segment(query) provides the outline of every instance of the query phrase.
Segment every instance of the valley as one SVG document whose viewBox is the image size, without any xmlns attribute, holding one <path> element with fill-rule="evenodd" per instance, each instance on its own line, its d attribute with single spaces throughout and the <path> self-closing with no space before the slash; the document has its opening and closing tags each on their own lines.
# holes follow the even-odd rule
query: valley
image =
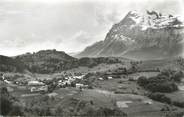
<svg viewBox="0 0 184 117">
<path fill-rule="evenodd" d="M 167 15 L 154 11 L 146 11 L 144 14 L 136 11 L 129 11 L 123 19 L 113 25 L 107 33 L 104 40 L 101 40 L 87 47 L 82 51 L 76 54 L 72 53 L 69 55 L 63 51 L 59 51 L 55 49 L 40 50 L 36 52 L 28 52 L 24 54 L 13 56 L 0 55 L 0 116 L 39 116 L 84 117 L 159 117 L 184 117 L 184 61 L 183 54 L 184 22 L 181 17 L 168 14 Z M 69 33 L 66 35 L 72 35 L 71 40 L 69 37 L 64 41 L 63 37 L 58 30 L 59 36 L 52 35 L 48 37 L 51 41 L 48 41 L 48 47 L 53 40 L 55 43 L 63 42 L 60 46 L 66 47 L 65 42 L 70 43 L 71 49 L 75 45 L 76 52 L 79 45 L 71 44 L 73 41 L 78 44 L 81 43 L 87 43 L 87 40 L 91 41 L 91 38 L 96 38 L 96 34 L 90 34 L 77 28 L 81 35 L 77 33 L 73 35 Z M 67 26 L 66 30 L 72 31 Z M 80 38 L 85 36 L 84 41 Z M 31 33 L 31 38 L 35 35 Z M 53 27 L 49 25 L 48 29 Z M 54 40 L 55 38 L 59 38 L 59 40 Z M 40 45 L 42 47 L 41 41 L 39 41 Z M 24 41 L 19 42 L 24 43 Z"/>
<path fill-rule="evenodd" d="M 18 105 L 20 113 L 26 116 L 34 115 L 45 116 L 91 116 L 105 116 L 109 115 L 116 116 L 140 117 L 144 116 L 155 117 L 165 117 L 182 116 L 184 111 L 183 107 L 184 101 L 183 95 L 184 96 L 182 88 L 178 88 L 177 91 L 173 91 L 168 93 L 158 91 L 154 92 L 150 91 L 139 85 L 138 81 L 140 77 L 144 77 L 151 78 L 156 76 L 164 72 L 166 78 L 170 78 L 173 76 L 167 76 L 167 74 L 173 75 L 171 72 L 178 71 L 182 72 L 181 76 L 177 76 L 182 81 L 174 83 L 179 87 L 184 86 L 184 77 L 180 62 L 179 63 L 176 61 L 182 61 L 177 59 L 141 61 L 136 61 L 124 59 L 121 59 L 119 63 L 113 63 L 109 64 L 101 63 L 92 67 L 87 67 L 83 66 L 62 71 L 63 72 L 51 73 L 47 74 L 33 73 L 26 71 L 17 73 L 9 72 L 1 72 L 2 76 L 0 83 L 1 90 L 5 87 L 7 88 L 7 92 L 15 99 L 11 99 L 13 102 L 12 106 Z M 164 95 L 166 98 L 162 100 L 158 100 L 152 96 L 151 98 L 150 95 Z M 169 99 L 174 103 L 164 102 Z"/>
</svg>

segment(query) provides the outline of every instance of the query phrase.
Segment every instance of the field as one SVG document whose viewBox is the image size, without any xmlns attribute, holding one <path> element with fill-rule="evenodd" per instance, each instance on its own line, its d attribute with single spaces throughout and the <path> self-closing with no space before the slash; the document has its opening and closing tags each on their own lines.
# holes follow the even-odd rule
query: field
<svg viewBox="0 0 184 117">
<path fill-rule="evenodd" d="M 43 111 L 48 108 L 50 115 L 60 115 L 60 112 L 67 113 L 73 113 L 74 115 L 78 115 L 83 114 L 88 111 L 92 109 L 100 109 L 104 108 L 111 109 L 118 109 L 122 112 L 126 113 L 128 117 L 164 117 L 168 114 L 175 112 L 184 111 L 182 108 L 165 103 L 152 100 L 146 95 L 151 92 L 146 90 L 142 87 L 138 85 L 137 81 L 140 76 L 144 76 L 148 78 L 153 76 L 157 76 L 160 72 L 154 70 L 158 68 L 162 69 L 169 66 L 173 64 L 168 61 L 163 61 L 157 60 L 155 61 L 145 61 L 138 64 L 138 69 L 143 70 L 134 73 L 126 74 L 120 73 L 118 78 L 111 75 L 103 75 L 107 73 L 113 72 L 125 67 L 127 68 L 131 68 L 131 64 L 127 63 L 121 64 L 101 64 L 97 66 L 91 68 L 85 67 L 81 67 L 72 69 L 57 73 L 49 74 L 36 74 L 26 73 L 22 74 L 14 73 L 3 73 L 13 81 L 39 80 L 40 81 L 46 80 L 51 81 L 54 79 L 61 78 L 62 75 L 67 74 L 71 74 L 80 73 L 84 74 L 93 73 L 87 77 L 89 79 L 93 78 L 95 80 L 88 80 L 91 82 L 88 82 L 91 88 L 82 88 L 82 89 L 70 86 L 66 87 L 56 87 L 50 92 L 43 93 L 35 92 L 30 92 L 30 87 L 24 84 L 18 85 L 13 83 L 9 84 L 0 81 L 0 87 L 7 87 L 10 94 L 19 100 L 20 105 L 25 108 L 25 116 L 36 115 L 40 115 L 39 111 Z M 184 90 L 179 90 L 171 93 L 165 93 L 165 96 L 169 97 L 173 101 L 184 102 Z M 183 82 L 177 85 L 183 86 Z M 178 68 L 176 65 L 172 68 Z M 112 78 L 108 79 L 109 76 L 112 76 Z M 149 71 L 143 71 L 145 70 L 151 70 Z M 105 78 L 100 80 L 99 78 Z M 80 79 L 78 83 L 81 83 Z"/>
<path fill-rule="evenodd" d="M 72 102 L 71 98 L 72 99 L 75 99 L 83 101 L 88 102 L 92 101 L 96 108 L 103 107 L 113 108 L 118 106 L 117 103 L 118 102 L 130 102 L 128 103 L 127 103 L 127 107 L 120 107 L 120 109 L 124 112 L 126 112 L 128 116 L 132 117 L 136 117 L 140 116 L 140 117 L 144 116 L 155 117 L 162 117 L 164 113 L 160 111 L 161 109 L 165 107 L 165 104 L 164 104 L 151 100 L 148 98 L 144 96 L 137 95 L 131 94 L 115 94 L 112 92 L 104 90 L 98 89 L 85 89 L 82 91 L 81 92 L 78 90 L 70 88 L 62 89 L 61 89 L 54 91 L 54 93 L 58 94 L 54 96 L 54 100 L 51 102 L 49 102 L 49 108 L 53 109 L 59 106 L 63 107 L 64 108 L 70 107 L 70 105 Z M 28 107 L 29 107 L 34 100 L 38 100 L 39 98 L 43 96 L 37 95 L 24 98 L 26 97 L 21 97 L 24 101 Z M 144 101 L 151 101 L 152 103 L 153 104 L 148 104 Z M 74 108 L 77 108 L 77 105 L 75 105 L 76 107 Z M 43 106 L 45 105 L 44 103 Z"/>
</svg>

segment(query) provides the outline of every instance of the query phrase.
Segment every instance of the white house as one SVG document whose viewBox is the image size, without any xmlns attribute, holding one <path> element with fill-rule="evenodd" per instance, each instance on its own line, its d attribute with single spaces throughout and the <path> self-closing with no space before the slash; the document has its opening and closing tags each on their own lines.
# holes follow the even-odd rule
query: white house
<svg viewBox="0 0 184 117">
<path fill-rule="evenodd" d="M 151 105 L 153 102 L 150 100 L 149 100 L 142 101 L 146 104 Z"/>
<path fill-rule="evenodd" d="M 108 75 L 108 79 L 113 79 L 113 77 L 109 76 Z"/>
<path fill-rule="evenodd" d="M 79 83 L 76 83 L 76 88 L 80 88 L 84 87 L 84 85 Z"/>
<path fill-rule="evenodd" d="M 35 81 L 29 81 L 28 84 L 30 86 L 41 86 L 45 84 L 43 82 Z"/>
<path fill-rule="evenodd" d="M 104 79 L 101 77 L 97 79 L 102 80 Z"/>
<path fill-rule="evenodd" d="M 48 90 L 48 86 L 42 86 L 40 87 L 31 87 L 30 91 L 33 92 L 47 92 Z"/>
<path fill-rule="evenodd" d="M 11 84 L 11 82 L 7 80 L 4 80 L 5 83 L 10 84 Z"/>
</svg>

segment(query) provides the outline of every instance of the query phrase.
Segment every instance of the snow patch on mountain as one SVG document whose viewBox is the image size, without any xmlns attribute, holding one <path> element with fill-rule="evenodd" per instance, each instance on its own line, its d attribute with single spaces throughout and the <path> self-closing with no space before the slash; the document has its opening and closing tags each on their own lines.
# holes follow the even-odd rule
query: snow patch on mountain
<svg viewBox="0 0 184 117">
<path fill-rule="evenodd" d="M 184 27 L 184 24 L 181 22 L 184 22 L 184 17 L 183 19 L 180 15 L 179 17 L 170 15 L 164 15 L 160 14 L 158 15 L 157 13 L 157 16 L 155 11 L 153 14 L 148 14 L 147 12 L 147 15 L 144 15 L 136 11 L 130 11 L 128 17 L 135 23 L 131 25 L 130 24 L 130 29 L 132 29 L 134 27 L 141 27 L 141 28 L 143 31 L 148 29 L 149 28 L 156 29 L 160 29 L 168 27 Z"/>
<path fill-rule="evenodd" d="M 184 31 L 184 18 L 180 16 L 168 15 L 162 14 L 155 11 L 148 11 L 144 13 L 140 13 L 136 11 L 131 11 L 118 23 L 113 25 L 109 32 L 107 34 L 105 40 L 86 48 L 79 56 L 120 56 L 127 55 L 136 56 L 146 54 L 143 56 L 162 57 L 179 55 L 181 52 L 183 47 Z"/>
</svg>

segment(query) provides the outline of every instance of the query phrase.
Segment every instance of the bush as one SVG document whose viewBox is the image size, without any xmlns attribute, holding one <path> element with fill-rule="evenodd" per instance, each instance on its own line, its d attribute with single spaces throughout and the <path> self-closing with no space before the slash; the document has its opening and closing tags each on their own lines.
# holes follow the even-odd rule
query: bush
<svg viewBox="0 0 184 117">
<path fill-rule="evenodd" d="M 20 116 L 24 115 L 24 113 L 20 105 L 16 103 L 16 105 L 15 103 L 12 107 L 12 109 L 9 114 L 9 115 L 14 116 L 18 116 L 22 115 Z"/>
<path fill-rule="evenodd" d="M 105 107 L 96 108 L 91 108 L 93 107 L 89 108 L 90 109 L 86 110 L 87 111 L 85 115 L 86 116 L 91 116 L 98 117 L 96 116 L 100 117 L 104 117 L 115 116 L 127 117 L 127 114 L 121 111 L 120 109 L 116 108 L 111 108 L 113 109 L 109 108 L 103 108 Z"/>
<path fill-rule="evenodd" d="M 1 108 L 0 113 L 0 115 L 8 116 L 7 115 L 21 116 L 23 115 L 23 111 L 22 111 L 20 106 L 19 103 L 15 103 L 15 100 L 17 100 L 8 93 L 10 92 L 8 92 L 6 87 L 1 87 L 0 90 L 0 110 Z"/>
<path fill-rule="evenodd" d="M 0 107 L 1 105 L 0 109 L 1 107 L 0 115 L 8 115 L 8 114 L 12 108 L 12 103 L 7 97 L 1 96 L 0 101 Z"/>
<path fill-rule="evenodd" d="M 171 104 L 171 99 L 165 96 L 164 94 L 160 93 L 153 93 L 147 96 L 154 100 L 165 103 Z"/>
<path fill-rule="evenodd" d="M 169 92 L 173 92 L 177 90 L 178 90 L 178 88 L 176 84 L 171 80 L 166 76 L 168 75 L 159 74 L 158 76 L 149 78 L 147 80 L 147 78 L 143 76 L 139 78 L 137 82 L 139 85 L 152 92 L 167 92 L 167 93 Z"/>
<path fill-rule="evenodd" d="M 121 80 L 117 82 L 120 84 L 122 84 L 124 82 Z"/>
<path fill-rule="evenodd" d="M 183 108 L 184 108 L 184 102 L 182 102 L 175 101 L 174 100 L 173 105 Z"/>
<path fill-rule="evenodd" d="M 141 86 L 145 87 L 148 83 L 149 82 L 147 78 L 144 76 L 142 76 L 138 78 L 137 83 Z"/>
<path fill-rule="evenodd" d="M 172 92 L 178 90 L 177 85 L 175 83 L 171 82 L 165 82 L 163 83 L 149 83 L 146 85 L 146 89 L 147 89 L 153 92 L 166 92 L 167 93 Z"/>
<path fill-rule="evenodd" d="M 172 79 L 177 82 L 181 82 L 181 80 L 184 76 L 184 73 L 182 71 L 178 71 L 174 73 L 171 78 Z"/>
</svg>

